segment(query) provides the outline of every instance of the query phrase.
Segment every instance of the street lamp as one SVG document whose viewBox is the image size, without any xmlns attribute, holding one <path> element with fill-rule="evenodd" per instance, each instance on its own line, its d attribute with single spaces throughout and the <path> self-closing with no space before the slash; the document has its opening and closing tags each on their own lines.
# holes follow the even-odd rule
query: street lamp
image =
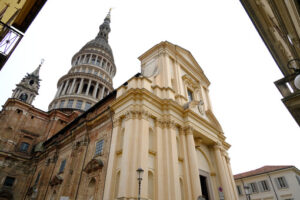
<svg viewBox="0 0 300 200">
<path fill-rule="evenodd" d="M 300 59 L 296 58 L 296 59 L 289 60 L 287 64 L 287 67 L 290 69 L 294 70 L 296 76 L 294 80 L 294 84 L 297 89 L 300 89 L 300 66 L 299 68 L 300 63 Z"/>
<path fill-rule="evenodd" d="M 249 186 L 244 186 L 244 188 L 247 200 L 251 200 L 250 194 L 250 190 Z"/>
<path fill-rule="evenodd" d="M 139 186 L 138 191 L 138 200 L 140 200 L 141 188 L 141 183 L 144 171 L 142 168 L 139 168 L 135 171 L 137 171 L 137 178 Z"/>
</svg>

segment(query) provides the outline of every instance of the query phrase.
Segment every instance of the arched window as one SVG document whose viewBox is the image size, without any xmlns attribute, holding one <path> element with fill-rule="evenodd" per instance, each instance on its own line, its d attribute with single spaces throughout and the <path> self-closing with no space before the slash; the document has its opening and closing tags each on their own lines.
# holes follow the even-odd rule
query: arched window
<svg viewBox="0 0 300 200">
<path fill-rule="evenodd" d="M 148 171 L 148 198 L 152 200 L 154 199 L 154 184 L 153 173 L 150 171 Z"/>
<path fill-rule="evenodd" d="M 87 200 L 92 200 L 94 199 L 95 189 L 96 182 L 95 178 L 92 178 L 88 185 L 87 194 Z"/>
<path fill-rule="evenodd" d="M 25 142 L 22 142 L 20 146 L 20 151 L 23 152 L 27 152 L 29 147 L 29 144 Z"/>
</svg>

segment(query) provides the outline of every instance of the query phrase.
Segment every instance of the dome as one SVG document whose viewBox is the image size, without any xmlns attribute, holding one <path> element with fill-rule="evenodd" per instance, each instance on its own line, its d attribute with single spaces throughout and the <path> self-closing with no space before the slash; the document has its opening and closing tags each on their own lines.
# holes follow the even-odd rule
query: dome
<svg viewBox="0 0 300 200">
<path fill-rule="evenodd" d="M 112 58 L 113 60 L 113 55 L 112 50 L 110 46 L 105 39 L 98 37 L 90 41 L 85 45 L 84 45 L 80 51 L 81 51 L 88 48 L 98 48 L 103 50 L 107 52 Z"/>
</svg>

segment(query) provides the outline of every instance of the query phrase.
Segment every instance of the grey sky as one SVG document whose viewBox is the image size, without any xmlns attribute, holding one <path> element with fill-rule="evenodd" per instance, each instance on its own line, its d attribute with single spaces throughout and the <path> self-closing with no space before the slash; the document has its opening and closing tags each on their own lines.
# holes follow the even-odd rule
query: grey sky
<svg viewBox="0 0 300 200">
<path fill-rule="evenodd" d="M 273 82 L 283 77 L 239 1 L 169 0 L 160 1 L 156 0 L 129 0 L 125 1 L 119 0 L 67 0 L 63 1 L 49 0 L 31 26 L 23 39 L 9 60 L 0 73 L 0 104 L 3 105 L 14 89 L 27 72 L 32 72 L 38 65 L 41 58 L 46 59 L 40 74 L 42 80 L 39 95 L 33 103 L 35 107 L 46 110 L 56 91 L 56 85 L 59 78 L 68 72 L 71 66 L 71 58 L 83 45 L 96 36 L 98 29 L 110 7 L 113 7 L 109 42 L 113 50 L 117 71 L 114 81 L 115 88 L 140 71 L 140 64 L 137 57 L 156 44 L 162 41 L 167 40 L 190 51 L 201 66 L 211 83 L 210 94 L 214 113 L 222 126 L 228 141 L 232 146 L 229 152 L 233 173 L 237 173 L 267 165 L 295 165 L 299 168 L 300 162 L 298 158 L 300 135 L 298 126 L 282 103 L 280 95 Z"/>
</svg>

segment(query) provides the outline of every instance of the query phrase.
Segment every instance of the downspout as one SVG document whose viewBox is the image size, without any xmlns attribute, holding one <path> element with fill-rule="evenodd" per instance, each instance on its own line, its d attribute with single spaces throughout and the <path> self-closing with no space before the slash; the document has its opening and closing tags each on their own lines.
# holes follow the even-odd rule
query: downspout
<svg viewBox="0 0 300 200">
<path fill-rule="evenodd" d="M 79 181 L 77 187 L 75 198 L 75 200 L 77 199 L 79 188 L 81 182 L 82 176 L 82 174 L 84 166 L 86 159 L 86 157 L 89 145 L 90 140 L 88 136 L 87 139 L 88 137 L 87 145 L 84 158 L 81 169 Z M 87 126 L 87 120 L 85 121 L 86 125 L 85 125 L 86 127 L 86 133 L 88 133 Z"/>
<path fill-rule="evenodd" d="M 49 186 L 50 183 L 49 182 L 51 181 L 54 171 L 55 168 L 57 163 L 58 158 L 59 157 L 55 158 L 55 163 L 52 170 L 51 174 L 50 179 L 48 182 L 48 183 L 45 194 L 43 199 L 45 199 L 45 197 L 46 197 Z M 55 155 L 55 154 L 57 151 L 54 153 L 54 157 Z"/>
<path fill-rule="evenodd" d="M 112 111 L 110 106 L 108 106 L 108 108 L 110 112 L 111 125 L 112 125 L 111 131 L 111 135 L 109 148 L 108 157 L 107 165 L 108 165 L 110 157 L 109 154 L 110 156 L 111 144 L 112 140 L 113 128 L 113 120 Z M 107 169 L 106 167 L 106 172 L 105 172 L 106 174 L 104 178 L 104 185 L 102 195 L 103 193 L 102 200 L 103 200 L 105 188 L 105 185 L 107 173 Z"/>
<path fill-rule="evenodd" d="M 269 178 L 273 189 L 277 200 L 279 200 L 275 189 L 271 178 L 269 174 L 267 174 Z"/>
<path fill-rule="evenodd" d="M 25 200 L 27 195 L 28 190 L 30 187 L 32 183 L 32 181 L 36 171 L 38 163 L 37 162 L 34 170 L 34 173 L 32 174 L 31 179 L 29 183 L 29 185 L 25 191 L 24 197 L 23 200 Z"/>
</svg>

